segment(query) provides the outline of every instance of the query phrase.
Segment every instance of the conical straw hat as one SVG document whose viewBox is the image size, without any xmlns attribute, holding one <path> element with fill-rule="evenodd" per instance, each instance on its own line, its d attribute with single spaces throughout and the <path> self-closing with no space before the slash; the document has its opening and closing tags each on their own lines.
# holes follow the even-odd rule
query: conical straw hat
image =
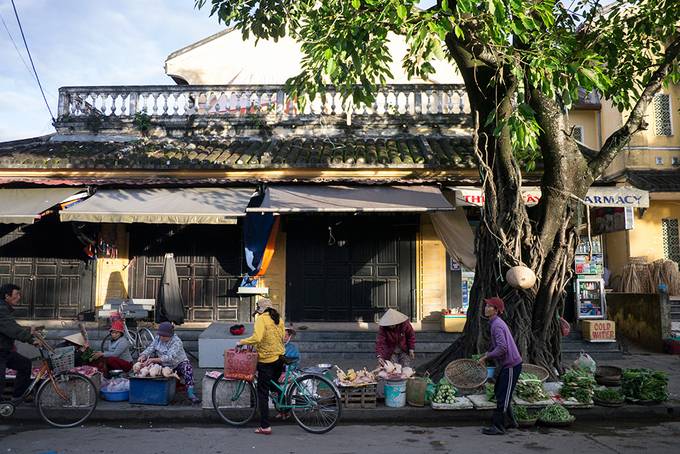
<svg viewBox="0 0 680 454">
<path fill-rule="evenodd" d="M 382 316 L 378 323 L 379 325 L 384 327 L 396 325 L 407 321 L 409 317 L 402 313 L 396 310 L 392 309 L 388 309 L 386 313 Z"/>
<path fill-rule="evenodd" d="M 63 337 L 63 339 L 73 343 L 80 346 L 85 346 L 86 342 L 82 334 L 80 333 L 76 333 L 71 335 Z"/>
</svg>

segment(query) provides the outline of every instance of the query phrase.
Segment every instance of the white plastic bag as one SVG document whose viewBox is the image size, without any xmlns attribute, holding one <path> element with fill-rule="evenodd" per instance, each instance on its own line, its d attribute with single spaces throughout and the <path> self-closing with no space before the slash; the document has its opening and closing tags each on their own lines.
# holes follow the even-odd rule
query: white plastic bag
<svg viewBox="0 0 680 454">
<path fill-rule="evenodd" d="M 575 368 L 579 368 L 588 370 L 594 374 L 596 370 L 596 363 L 594 359 L 588 354 L 582 351 L 581 352 L 573 364 Z"/>
<path fill-rule="evenodd" d="M 103 381 L 102 386 L 102 390 L 109 392 L 116 392 L 129 391 L 129 380 L 125 378 L 114 378 L 112 379 Z"/>
</svg>

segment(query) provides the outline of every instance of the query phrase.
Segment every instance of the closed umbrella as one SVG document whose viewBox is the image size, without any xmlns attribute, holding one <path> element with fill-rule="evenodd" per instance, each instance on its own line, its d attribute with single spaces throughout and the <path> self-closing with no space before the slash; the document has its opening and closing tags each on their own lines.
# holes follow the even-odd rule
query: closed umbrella
<svg viewBox="0 0 680 454">
<path fill-rule="evenodd" d="M 156 309 L 155 322 L 160 323 L 166 321 L 172 322 L 176 325 L 181 325 L 184 321 L 184 307 L 180 290 L 178 275 L 173 254 L 169 253 L 165 255 L 163 272 L 156 302 Z"/>
</svg>

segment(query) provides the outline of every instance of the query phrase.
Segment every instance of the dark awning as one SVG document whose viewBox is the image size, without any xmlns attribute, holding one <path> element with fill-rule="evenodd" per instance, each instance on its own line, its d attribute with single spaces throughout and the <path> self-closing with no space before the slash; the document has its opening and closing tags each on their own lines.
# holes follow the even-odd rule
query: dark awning
<svg viewBox="0 0 680 454">
<path fill-rule="evenodd" d="M 157 188 L 155 189 L 129 189 L 99 190 L 91 197 L 62 211 L 60 217 L 62 221 L 104 222 L 111 223 L 152 223 L 181 224 L 235 224 L 237 217 L 245 215 L 245 209 L 255 191 L 249 188 Z"/>
<path fill-rule="evenodd" d="M 42 212 L 68 199 L 76 193 L 83 191 L 81 188 L 52 188 L 48 189 L 38 188 L 36 189 L 0 189 L 0 223 L 13 224 L 29 224 L 34 222 Z"/>
<path fill-rule="evenodd" d="M 247 208 L 247 212 L 269 212 L 280 213 L 303 212 L 420 212 L 453 210 L 454 208 L 444 197 L 438 187 L 424 186 L 274 186 L 268 187 L 260 207 Z"/>
</svg>

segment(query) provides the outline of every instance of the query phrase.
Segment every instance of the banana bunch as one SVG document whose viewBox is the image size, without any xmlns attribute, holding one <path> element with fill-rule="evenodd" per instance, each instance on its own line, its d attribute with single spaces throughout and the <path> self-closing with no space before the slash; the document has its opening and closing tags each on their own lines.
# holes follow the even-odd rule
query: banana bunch
<svg viewBox="0 0 680 454">
<path fill-rule="evenodd" d="M 338 380 L 342 385 L 347 386 L 355 386 L 373 383 L 375 383 L 375 377 L 372 372 L 369 371 L 365 368 L 357 371 L 353 369 L 348 369 L 346 372 L 336 366 L 336 373 Z"/>
</svg>

